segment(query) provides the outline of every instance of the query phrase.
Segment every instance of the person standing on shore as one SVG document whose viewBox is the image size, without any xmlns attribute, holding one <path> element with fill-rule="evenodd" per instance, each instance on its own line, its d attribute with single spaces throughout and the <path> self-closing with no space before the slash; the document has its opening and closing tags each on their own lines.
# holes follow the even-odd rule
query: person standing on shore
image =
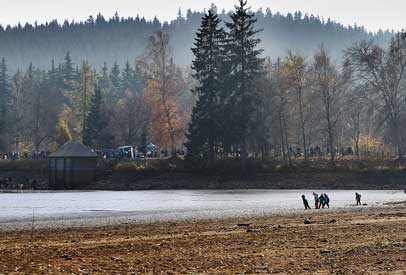
<svg viewBox="0 0 406 275">
<path fill-rule="evenodd" d="M 323 193 L 321 193 L 319 197 L 319 208 L 324 208 L 325 206 L 325 198 Z"/>
<path fill-rule="evenodd" d="M 317 193 L 313 193 L 314 198 L 315 202 L 315 209 L 319 209 L 319 197 Z"/>
<path fill-rule="evenodd" d="M 302 195 L 303 205 L 304 203 L 305 210 L 311 209 L 307 200 L 305 196 L 306 195 Z"/>
<path fill-rule="evenodd" d="M 361 194 L 357 193 L 355 193 L 356 197 L 356 203 L 357 207 L 358 205 L 362 205 L 361 202 Z"/>
<path fill-rule="evenodd" d="M 330 200 L 328 195 L 325 193 L 324 192 L 325 206 L 326 204 L 329 209 L 329 204 Z"/>
</svg>

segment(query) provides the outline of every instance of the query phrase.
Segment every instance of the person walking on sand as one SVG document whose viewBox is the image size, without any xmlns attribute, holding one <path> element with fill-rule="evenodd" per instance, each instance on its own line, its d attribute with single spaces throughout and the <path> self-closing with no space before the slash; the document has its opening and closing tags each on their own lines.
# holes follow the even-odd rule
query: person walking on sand
<svg viewBox="0 0 406 275">
<path fill-rule="evenodd" d="M 329 204 L 330 200 L 327 194 L 325 192 L 324 195 L 325 204 L 329 209 Z"/>
<path fill-rule="evenodd" d="M 307 200 L 305 196 L 306 195 L 302 195 L 303 205 L 304 203 L 305 210 L 311 209 Z"/>
<path fill-rule="evenodd" d="M 319 197 L 319 208 L 324 208 L 325 206 L 325 200 L 324 195 L 322 192 Z"/>
<path fill-rule="evenodd" d="M 357 207 L 358 205 L 362 205 L 361 202 L 361 194 L 357 193 L 355 193 L 356 199 L 356 203 Z"/>
<path fill-rule="evenodd" d="M 313 192 L 313 194 L 315 202 L 315 209 L 319 209 L 319 198 L 318 194 Z"/>
</svg>

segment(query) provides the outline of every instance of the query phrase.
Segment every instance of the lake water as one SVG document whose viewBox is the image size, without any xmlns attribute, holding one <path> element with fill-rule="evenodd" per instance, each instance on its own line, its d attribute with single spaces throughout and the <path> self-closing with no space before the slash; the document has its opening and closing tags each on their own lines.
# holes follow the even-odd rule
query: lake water
<svg viewBox="0 0 406 275">
<path fill-rule="evenodd" d="M 301 211 L 303 207 L 300 195 L 305 194 L 312 208 L 314 203 L 311 191 L 303 190 L 176 190 L 172 191 L 132 191 L 118 192 L 108 191 L 86 192 L 47 192 L 25 193 L 0 193 L 0 228 L 12 224 L 28 224 L 32 222 L 33 216 L 36 223 L 75 224 L 86 224 L 99 223 L 164 221 L 190 219 L 194 218 L 201 219 L 220 218 L 251 215 L 266 215 L 280 213 Z M 362 202 L 372 206 L 378 206 L 386 203 L 403 201 L 405 197 L 402 191 L 359 191 L 362 195 Z M 332 191 L 317 190 L 316 193 L 326 193 L 330 196 L 330 208 L 339 208 L 352 207 L 355 203 L 355 191 L 336 190 Z"/>
</svg>

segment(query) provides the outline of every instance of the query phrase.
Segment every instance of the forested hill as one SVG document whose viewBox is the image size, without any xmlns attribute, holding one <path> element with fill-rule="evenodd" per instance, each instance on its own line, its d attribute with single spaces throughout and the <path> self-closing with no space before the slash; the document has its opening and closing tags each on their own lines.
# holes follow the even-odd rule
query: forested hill
<svg viewBox="0 0 406 275">
<path fill-rule="evenodd" d="M 180 16 L 170 23 L 162 23 L 157 19 L 149 21 L 139 17 L 131 18 L 120 18 L 117 14 L 110 19 L 106 19 L 101 15 L 79 23 L 66 21 L 61 24 L 56 21 L 41 25 L 20 25 L 13 27 L 0 27 L 0 57 L 6 57 L 10 71 L 27 68 L 30 62 L 40 68 L 49 68 L 52 59 L 59 63 L 69 50 L 77 63 L 85 59 L 98 68 L 105 62 L 110 65 L 117 61 L 121 66 L 128 60 L 132 62 L 143 53 L 149 36 L 161 28 L 170 34 L 172 47 L 176 63 L 183 66 L 187 66 L 191 63 L 192 55 L 190 49 L 192 45 L 195 31 L 198 29 L 203 13 L 187 11 L 186 16 Z M 259 37 L 263 40 L 261 45 L 264 49 L 267 56 L 274 57 L 285 55 L 287 48 L 296 51 L 310 57 L 317 47 L 324 44 L 334 58 L 341 58 L 343 50 L 354 42 L 363 39 L 373 39 L 380 44 L 386 44 L 392 36 L 391 32 L 368 33 L 364 28 L 355 26 L 347 27 L 333 21 L 326 21 L 314 16 L 303 15 L 299 12 L 285 16 L 278 13 L 274 14 L 269 10 L 265 12 L 260 11 L 256 12 L 258 20 L 258 28 L 264 28 Z M 224 12 L 220 15 L 223 20 L 229 21 L 228 15 Z"/>
</svg>

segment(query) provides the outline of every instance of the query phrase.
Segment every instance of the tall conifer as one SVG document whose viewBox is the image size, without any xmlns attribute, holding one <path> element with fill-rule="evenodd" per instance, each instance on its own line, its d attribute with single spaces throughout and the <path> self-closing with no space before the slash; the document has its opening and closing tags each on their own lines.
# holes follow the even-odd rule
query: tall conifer
<svg viewBox="0 0 406 275">
<path fill-rule="evenodd" d="M 229 55 L 229 59 L 231 66 L 231 80 L 229 83 L 232 87 L 233 92 L 230 95 L 229 102 L 232 106 L 233 113 L 228 115 L 231 120 L 228 125 L 233 128 L 235 135 L 238 139 L 242 169 L 245 170 L 248 153 L 248 141 L 250 130 L 250 126 L 253 124 L 252 117 L 255 111 L 256 94 L 255 91 L 255 81 L 263 72 L 263 60 L 260 56 L 263 51 L 257 47 L 261 40 L 255 37 L 260 30 L 255 29 L 256 18 L 247 6 L 247 1 L 243 0 L 239 0 L 239 5 L 235 7 L 235 11 L 230 16 L 232 21 L 225 24 L 229 30 L 228 39 Z"/>
<path fill-rule="evenodd" d="M 64 63 L 62 67 L 63 72 L 62 75 L 63 75 L 64 89 L 66 91 L 71 91 L 74 89 L 75 75 L 76 73 L 74 68 L 74 64 L 71 57 L 70 52 L 67 52 L 64 59 Z"/>
<path fill-rule="evenodd" d="M 4 133 L 6 132 L 6 120 L 7 108 L 9 107 L 10 99 L 10 85 L 7 72 L 7 63 L 5 58 L 4 57 L 1 59 L 0 66 L 0 150 L 5 149 L 6 146 L 5 143 Z"/>
<path fill-rule="evenodd" d="M 11 89 L 9 81 L 8 71 L 6 59 L 4 57 L 1 59 L 0 66 L 0 104 L 4 107 L 5 107 L 10 103 Z"/>
<path fill-rule="evenodd" d="M 211 161 L 215 159 L 215 155 L 220 141 L 219 135 L 221 132 L 219 128 L 219 122 L 221 119 L 219 116 L 221 84 L 222 79 L 221 68 L 223 64 L 223 60 L 225 33 L 223 29 L 219 26 L 221 21 L 210 9 L 209 12 L 203 17 L 201 25 L 196 35 L 193 51 L 195 58 L 192 65 L 193 73 L 193 77 L 198 83 L 194 91 L 198 98 L 197 103 L 193 110 L 192 119 L 189 128 L 188 137 L 189 141 L 186 145 L 190 155 L 197 157 L 207 157 Z"/>
<path fill-rule="evenodd" d="M 106 128 L 108 124 L 108 120 L 107 115 L 104 109 L 104 104 L 103 100 L 102 93 L 99 87 L 96 87 L 93 95 L 91 100 L 90 109 L 88 114 L 86 118 L 83 135 L 83 142 L 84 144 L 93 148 L 106 148 L 110 145 L 113 138 Z"/>
</svg>

